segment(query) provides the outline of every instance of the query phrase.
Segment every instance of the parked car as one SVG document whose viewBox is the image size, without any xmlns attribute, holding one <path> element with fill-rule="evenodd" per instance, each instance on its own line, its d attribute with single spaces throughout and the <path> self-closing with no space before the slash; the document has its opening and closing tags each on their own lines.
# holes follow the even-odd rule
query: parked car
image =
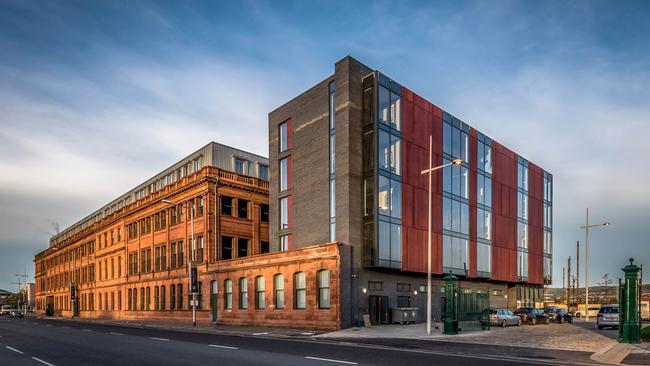
<svg viewBox="0 0 650 366">
<path fill-rule="evenodd" d="M 513 325 L 520 326 L 522 323 L 522 319 L 518 316 L 508 309 L 502 308 L 493 308 L 486 310 L 490 312 L 489 313 L 490 326 L 500 326 L 505 327 L 509 325 Z"/>
<path fill-rule="evenodd" d="M 11 309 L 9 312 L 9 316 L 13 318 L 18 318 L 18 317 L 22 318 L 24 316 L 20 309 Z"/>
<path fill-rule="evenodd" d="M 601 330 L 606 327 L 619 328 L 619 304 L 610 304 L 608 305 L 603 305 L 600 309 L 597 315 L 597 327 Z"/>
<path fill-rule="evenodd" d="M 5 314 L 9 315 L 10 311 L 14 308 L 13 307 L 12 305 L 2 305 L 0 308 L 0 315 L 4 315 Z"/>
<path fill-rule="evenodd" d="M 519 308 L 514 313 L 520 317 L 521 317 L 522 321 L 534 325 L 538 323 L 549 324 L 550 322 L 550 317 L 541 310 L 534 308 Z"/>
<path fill-rule="evenodd" d="M 561 324 L 565 322 L 572 323 L 573 315 L 568 312 L 562 308 L 553 306 L 544 308 L 544 313 L 550 316 L 551 321 L 557 322 Z"/>
<path fill-rule="evenodd" d="M 595 306 L 590 306 L 588 310 L 589 316 L 592 317 L 598 316 L 597 315 L 600 309 L 599 305 Z M 585 311 L 584 310 L 584 306 L 578 310 L 574 312 L 575 317 L 581 318 L 582 317 L 586 315 Z"/>
</svg>

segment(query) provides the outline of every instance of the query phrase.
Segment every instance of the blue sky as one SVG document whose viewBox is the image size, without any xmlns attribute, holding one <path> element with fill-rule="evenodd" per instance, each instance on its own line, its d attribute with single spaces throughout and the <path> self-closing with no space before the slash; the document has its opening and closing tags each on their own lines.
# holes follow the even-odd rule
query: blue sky
<svg viewBox="0 0 650 366">
<path fill-rule="evenodd" d="M 29 2 L 0 0 L 0 201 L 0 288 L 15 289 L 16 273 L 33 269 L 33 255 L 44 248 L 57 223 L 62 229 L 211 140 L 219 141 L 268 156 L 266 113 L 333 72 L 333 63 L 348 54 L 383 72 L 554 174 L 555 183 L 554 284 L 559 286 L 567 255 L 575 255 L 575 240 L 583 240 L 584 208 L 590 206 L 592 220 L 610 220 L 610 227 L 595 230 L 590 234 L 591 283 L 597 283 L 605 272 L 616 278 L 630 255 L 650 265 L 649 233 L 650 129 L 650 5 L 643 1 L 570 1 L 318 2 L 70 1 Z"/>
</svg>

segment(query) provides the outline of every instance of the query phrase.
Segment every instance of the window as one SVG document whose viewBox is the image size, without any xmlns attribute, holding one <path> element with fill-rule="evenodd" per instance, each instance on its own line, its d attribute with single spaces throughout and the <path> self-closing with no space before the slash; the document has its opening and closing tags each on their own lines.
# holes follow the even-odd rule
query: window
<svg viewBox="0 0 650 366">
<path fill-rule="evenodd" d="M 163 270 L 163 271 L 167 269 L 167 256 L 166 245 L 162 245 L 164 246 L 161 246 L 161 270 Z"/>
<path fill-rule="evenodd" d="M 465 276 L 469 267 L 468 246 L 468 240 L 466 239 L 448 235 L 443 235 L 443 271 L 447 272 L 451 271 Z"/>
<path fill-rule="evenodd" d="M 178 266 L 179 268 L 184 266 L 184 245 L 183 241 L 179 241 L 178 243 L 177 241 L 178 251 Z"/>
<path fill-rule="evenodd" d="M 284 276 L 281 274 L 275 274 L 274 277 L 274 303 L 275 309 L 285 309 L 284 292 Z"/>
<path fill-rule="evenodd" d="M 140 311 L 145 310 L 145 289 L 146 288 L 142 287 L 140 289 Z"/>
<path fill-rule="evenodd" d="M 383 291 L 383 282 L 371 281 L 369 281 L 368 284 L 368 290 L 373 291 Z"/>
<path fill-rule="evenodd" d="M 248 249 L 249 239 L 239 238 L 237 240 L 237 258 L 249 256 L 248 255 Z"/>
<path fill-rule="evenodd" d="M 259 253 L 261 254 L 265 254 L 270 252 L 270 248 L 269 243 L 268 241 L 261 241 L 260 244 L 260 249 Z"/>
<path fill-rule="evenodd" d="M 232 252 L 233 238 L 231 237 L 223 236 L 221 242 L 221 259 L 224 260 L 232 259 Z"/>
<path fill-rule="evenodd" d="M 224 290 L 225 288 L 224 295 L 224 305 L 225 309 L 232 309 L 232 290 L 233 292 L 232 285 L 232 280 L 228 279 L 224 281 Z"/>
<path fill-rule="evenodd" d="M 244 219 L 248 219 L 248 206 L 249 202 L 247 200 L 239 199 L 238 200 L 238 217 Z"/>
<path fill-rule="evenodd" d="M 193 160 L 193 170 L 194 172 L 198 172 L 201 168 L 202 162 L 202 157 L 198 157 Z"/>
<path fill-rule="evenodd" d="M 401 142 L 400 138 L 382 129 L 378 130 L 378 160 L 379 158 L 378 167 L 381 169 L 397 175 L 401 175 Z"/>
<path fill-rule="evenodd" d="M 248 161 L 244 159 L 239 158 L 235 158 L 235 172 L 242 175 L 248 175 L 248 168 L 247 170 L 248 165 Z"/>
<path fill-rule="evenodd" d="M 328 270 L 322 270 L 317 273 L 318 300 L 318 305 L 320 309 L 330 309 L 330 274 Z"/>
<path fill-rule="evenodd" d="M 400 308 L 407 308 L 411 306 L 410 297 L 411 296 L 398 296 L 397 299 L 397 307 Z"/>
<path fill-rule="evenodd" d="M 202 236 L 200 236 L 196 238 L 197 245 L 196 249 L 197 253 L 196 258 L 198 263 L 203 263 L 204 257 L 204 241 Z"/>
<path fill-rule="evenodd" d="M 288 141 L 288 122 L 285 121 L 279 125 L 279 151 L 281 152 L 285 151 L 289 148 Z"/>
<path fill-rule="evenodd" d="M 284 197 L 280 198 L 280 207 L 279 205 L 280 213 L 280 229 L 288 229 L 290 224 L 289 221 L 289 197 Z"/>
<path fill-rule="evenodd" d="M 256 299 L 255 304 L 256 302 L 256 309 L 264 309 L 265 307 L 265 284 L 264 277 L 262 276 L 257 276 L 255 279 L 255 288 L 256 294 L 255 292 Z"/>
<path fill-rule="evenodd" d="M 298 272 L 294 274 L 294 309 L 306 309 L 306 281 L 304 272 Z"/>
<path fill-rule="evenodd" d="M 221 196 L 221 211 L 222 215 L 228 216 L 232 216 L 232 206 L 233 198 L 225 196 Z"/>
<path fill-rule="evenodd" d="M 161 267 L 160 264 L 160 247 L 156 247 L 155 250 L 155 271 L 158 272 L 159 272 Z"/>
<path fill-rule="evenodd" d="M 401 183 L 399 180 L 393 179 L 381 175 L 379 176 L 378 203 L 378 212 L 380 215 L 384 215 L 399 219 L 401 218 Z"/>
<path fill-rule="evenodd" d="M 160 289 L 160 305 L 159 310 L 163 310 L 163 312 L 166 308 L 166 299 L 165 286 L 161 286 Z"/>
<path fill-rule="evenodd" d="M 177 253 L 176 252 L 176 243 L 172 243 L 171 246 L 171 259 L 170 268 L 176 268 Z"/>
<path fill-rule="evenodd" d="M 170 302 L 169 304 L 170 310 L 174 310 L 175 309 L 176 301 L 176 286 L 172 284 L 170 287 Z"/>
<path fill-rule="evenodd" d="M 258 178 L 264 180 L 268 180 L 268 171 L 269 167 L 267 165 L 261 164 L 258 163 Z"/>
<path fill-rule="evenodd" d="M 155 286 L 154 289 L 154 310 L 159 310 L 160 306 L 160 291 L 158 286 Z"/>
<path fill-rule="evenodd" d="M 239 281 L 239 308 L 242 309 L 247 309 L 248 307 L 248 292 L 247 279 L 245 278 L 240 278 Z"/>
<path fill-rule="evenodd" d="M 204 207 L 203 197 L 197 197 L 196 199 L 197 211 L 196 213 L 198 217 L 203 215 Z"/>
<path fill-rule="evenodd" d="M 383 267 L 396 268 L 401 268 L 401 225 L 397 224 L 392 224 L 381 219 L 378 223 L 378 246 L 377 251 L 378 265 Z"/>
<path fill-rule="evenodd" d="M 133 290 L 129 289 L 127 291 L 127 295 L 128 303 L 127 301 L 128 309 L 129 310 L 133 310 L 133 302 L 132 291 Z"/>
<path fill-rule="evenodd" d="M 288 164 L 289 157 L 287 157 L 280 160 L 279 165 L 280 176 L 279 180 L 280 186 L 280 191 L 284 191 L 288 189 L 289 188 L 288 175 Z"/>
<path fill-rule="evenodd" d="M 281 251 L 285 251 L 289 250 L 290 244 L 290 235 L 283 235 L 279 237 L 280 244 L 279 242 L 279 250 Z"/>
<path fill-rule="evenodd" d="M 146 290 L 146 310 L 150 310 L 151 300 L 151 294 L 150 287 L 147 287 Z"/>
<path fill-rule="evenodd" d="M 260 221 L 263 222 L 269 222 L 269 205 L 265 204 L 260 204 Z"/>
<path fill-rule="evenodd" d="M 178 296 L 177 299 L 177 307 L 179 310 L 182 309 L 183 299 L 183 288 L 182 284 L 178 284 L 177 287 Z"/>
</svg>

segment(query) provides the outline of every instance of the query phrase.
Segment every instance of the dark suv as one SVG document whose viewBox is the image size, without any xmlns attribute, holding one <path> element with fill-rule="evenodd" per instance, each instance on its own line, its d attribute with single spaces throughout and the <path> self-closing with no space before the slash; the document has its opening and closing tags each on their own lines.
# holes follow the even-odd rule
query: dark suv
<svg viewBox="0 0 650 366">
<path fill-rule="evenodd" d="M 549 306 L 544 309 L 544 313 L 548 314 L 552 321 L 560 323 L 569 322 L 567 323 L 572 323 L 573 316 L 567 312 L 562 308 L 553 306 Z"/>
<path fill-rule="evenodd" d="M 550 317 L 542 311 L 538 309 L 534 308 L 518 308 L 514 313 L 522 318 L 522 321 L 527 322 L 532 325 L 539 323 L 548 324 L 550 323 Z"/>
</svg>

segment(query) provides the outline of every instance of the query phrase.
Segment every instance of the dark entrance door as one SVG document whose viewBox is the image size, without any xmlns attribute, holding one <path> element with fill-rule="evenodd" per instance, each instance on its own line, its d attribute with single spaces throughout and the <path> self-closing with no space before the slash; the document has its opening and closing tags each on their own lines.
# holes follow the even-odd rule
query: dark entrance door
<svg viewBox="0 0 650 366">
<path fill-rule="evenodd" d="M 388 296 L 369 295 L 369 313 L 371 322 L 373 325 L 380 324 L 389 324 L 388 300 Z"/>
</svg>

